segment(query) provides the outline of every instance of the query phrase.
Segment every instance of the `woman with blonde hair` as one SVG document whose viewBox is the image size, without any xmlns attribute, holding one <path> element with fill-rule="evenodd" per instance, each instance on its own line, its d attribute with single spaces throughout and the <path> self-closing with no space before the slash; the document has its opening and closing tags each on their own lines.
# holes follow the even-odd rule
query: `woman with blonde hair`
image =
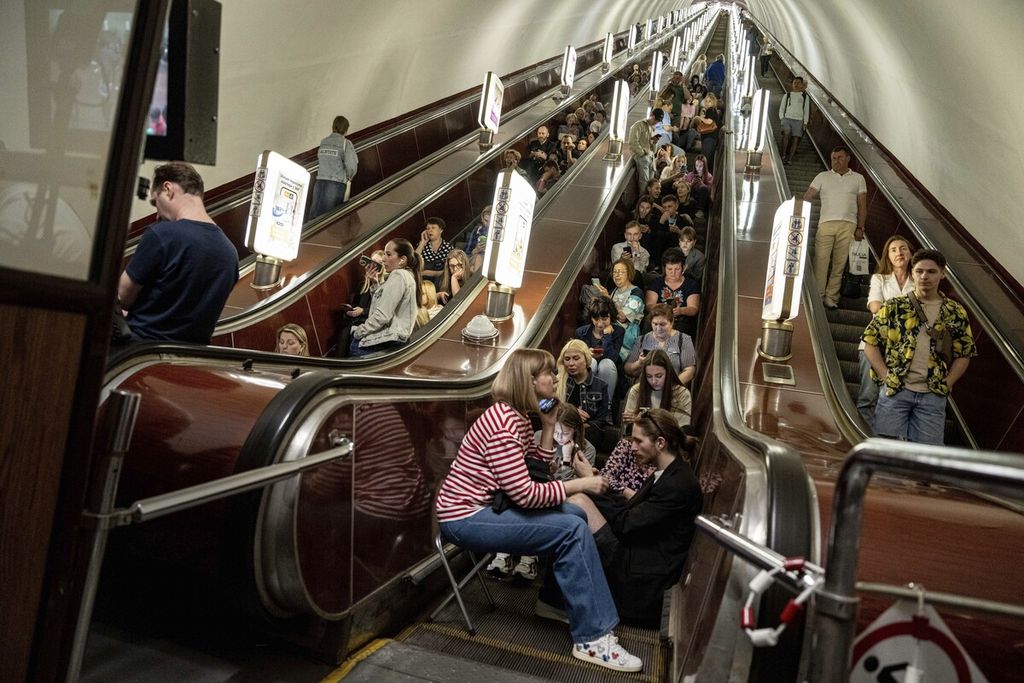
<svg viewBox="0 0 1024 683">
<path fill-rule="evenodd" d="M 283 354 L 299 356 L 309 356 L 308 340 L 307 335 L 303 327 L 294 323 L 290 323 L 283 326 L 277 330 L 277 338 L 276 351 Z"/>
<path fill-rule="evenodd" d="M 553 554 L 552 571 L 568 605 L 567 614 L 573 644 L 573 657 L 618 671 L 641 671 L 642 661 L 621 648 L 612 630 L 619 621 L 596 548 L 581 509 L 565 504 L 566 496 L 584 492 L 601 494 L 607 486 L 597 474 L 568 481 L 534 481 L 526 461 L 536 461 L 545 469 L 555 452 L 554 431 L 558 413 L 549 406 L 545 413 L 539 403 L 556 397 L 555 359 L 543 349 L 517 349 L 511 353 L 492 385 L 493 404 L 472 424 L 438 493 L 436 507 L 441 534 L 459 547 L 481 553 L 500 551 L 521 555 Z M 538 413 L 542 429 L 539 446 L 534 442 L 529 413 Z M 536 610 L 544 616 L 562 618 L 555 608 L 539 601 Z M 579 457 L 577 463 L 587 464 Z"/>
<path fill-rule="evenodd" d="M 573 339 L 564 345 L 558 357 L 557 397 L 562 401 L 576 407 L 584 421 L 587 439 L 600 451 L 604 445 L 604 429 L 611 424 L 610 395 L 608 384 L 591 371 L 593 356 L 588 344 L 579 339 Z"/>
</svg>

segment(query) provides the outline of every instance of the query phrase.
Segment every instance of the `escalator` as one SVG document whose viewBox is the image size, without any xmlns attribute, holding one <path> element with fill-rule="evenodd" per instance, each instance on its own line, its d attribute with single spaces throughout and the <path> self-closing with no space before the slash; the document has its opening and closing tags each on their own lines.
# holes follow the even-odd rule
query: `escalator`
<svg viewBox="0 0 1024 683">
<path fill-rule="evenodd" d="M 142 411 L 123 480 L 122 497 L 129 499 L 320 450 L 343 433 L 358 443 L 356 459 L 245 499 L 242 503 L 188 515 L 181 521 L 127 534 L 120 551 L 166 566 L 163 578 L 208 576 L 212 585 L 249 596 L 242 605 L 274 632 L 326 658 L 335 658 L 409 619 L 432 584 L 415 570 L 430 551 L 429 499 L 465 429 L 485 403 L 492 376 L 511 347 L 536 346 L 557 351 L 574 330 L 579 288 L 588 280 L 587 259 L 593 247 L 605 251 L 620 236 L 625 218 L 618 199 L 635 182 L 630 159 L 608 165 L 596 154 L 551 191 L 534 224 L 534 242 L 514 318 L 500 325 L 496 346 L 465 345 L 459 336 L 462 325 L 483 308 L 481 288 L 468 288 L 467 303 L 439 335 L 397 357 L 347 363 L 322 359 L 298 359 L 258 352 L 156 345 L 146 358 L 127 359 L 109 375 L 109 385 L 143 392 Z M 653 632 L 630 634 L 652 648 L 647 680 L 665 680 L 677 647 Z M 742 508 L 747 497 L 732 485 L 717 500 L 723 513 Z M 720 448 L 700 464 L 708 469 L 728 457 Z M 672 633 L 677 631 L 684 615 L 672 610 Z M 798 525 L 768 524 L 780 535 Z M 631 110 L 631 121 L 645 115 L 640 102 Z M 735 462 L 727 474 L 743 476 L 743 465 Z M 160 593 L 163 585 L 150 583 L 143 591 Z M 791 491 L 772 499 L 799 500 Z M 771 473 L 778 481 L 785 469 L 780 465 Z M 761 519 L 763 512 L 750 511 L 749 520 Z M 758 507 L 760 495 L 749 498 Z"/>
</svg>

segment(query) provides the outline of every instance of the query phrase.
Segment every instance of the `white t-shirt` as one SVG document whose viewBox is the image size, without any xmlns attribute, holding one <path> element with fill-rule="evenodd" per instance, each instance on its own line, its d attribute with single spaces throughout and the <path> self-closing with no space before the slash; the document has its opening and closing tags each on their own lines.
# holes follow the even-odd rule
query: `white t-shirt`
<svg viewBox="0 0 1024 683">
<path fill-rule="evenodd" d="M 830 169 L 820 173 L 815 177 L 810 186 L 820 193 L 821 199 L 821 206 L 819 222 L 832 221 L 845 221 L 856 224 L 857 220 L 857 195 L 866 193 L 866 185 L 864 177 L 855 171 L 849 170 L 843 175 L 838 174 L 834 170 Z"/>
<path fill-rule="evenodd" d="M 902 291 L 894 274 L 876 274 L 871 275 L 870 288 L 867 302 L 876 301 L 883 303 L 895 297 L 902 296 L 914 291 L 914 285 L 909 273 L 902 289 Z M 857 349 L 863 351 L 866 342 L 861 341 Z"/>
</svg>

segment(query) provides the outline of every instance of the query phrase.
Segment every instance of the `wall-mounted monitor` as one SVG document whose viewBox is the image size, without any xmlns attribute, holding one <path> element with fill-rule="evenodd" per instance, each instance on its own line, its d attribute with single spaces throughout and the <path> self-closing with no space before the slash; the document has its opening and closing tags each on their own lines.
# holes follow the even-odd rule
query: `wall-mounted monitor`
<svg viewBox="0 0 1024 683">
<path fill-rule="evenodd" d="M 170 9 L 155 86 L 146 124 L 145 157 L 149 159 L 180 160 L 213 166 L 216 162 L 221 10 L 221 4 L 215 0 L 173 0 Z"/>
</svg>

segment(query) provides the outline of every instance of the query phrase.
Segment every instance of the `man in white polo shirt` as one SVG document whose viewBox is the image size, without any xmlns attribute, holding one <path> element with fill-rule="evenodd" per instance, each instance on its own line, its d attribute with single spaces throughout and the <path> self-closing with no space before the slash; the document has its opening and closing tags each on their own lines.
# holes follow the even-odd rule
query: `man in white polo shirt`
<svg viewBox="0 0 1024 683">
<path fill-rule="evenodd" d="M 867 196 L 865 179 L 862 175 L 849 169 L 851 154 L 847 147 L 841 145 L 834 148 L 831 153 L 832 169 L 817 174 L 802 198 L 808 202 L 821 193 L 821 207 L 815 242 L 814 268 L 815 278 L 822 290 L 822 299 L 826 308 L 832 309 L 837 308 L 842 275 L 848 257 L 851 240 L 863 238 L 866 219 Z"/>
</svg>

